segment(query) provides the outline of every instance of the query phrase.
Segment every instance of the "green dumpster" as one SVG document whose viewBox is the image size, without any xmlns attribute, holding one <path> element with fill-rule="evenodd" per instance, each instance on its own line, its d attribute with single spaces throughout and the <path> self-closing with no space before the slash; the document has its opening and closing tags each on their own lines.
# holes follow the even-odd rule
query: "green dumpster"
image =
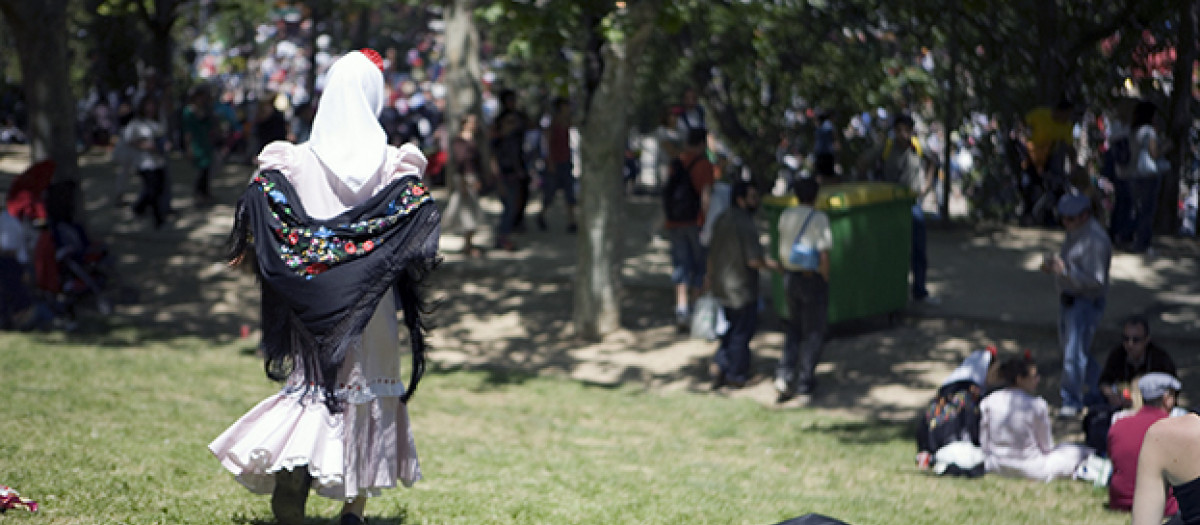
<svg viewBox="0 0 1200 525">
<path fill-rule="evenodd" d="M 911 243 L 911 208 L 916 199 L 914 193 L 903 185 L 879 182 L 855 182 L 822 187 L 817 200 L 817 208 L 828 215 L 835 245 L 830 254 L 830 286 L 828 322 L 833 323 L 902 311 L 907 305 L 909 294 L 908 278 Z M 795 196 L 783 197 L 769 196 L 763 198 L 762 208 L 770 224 L 770 254 L 778 258 L 779 242 L 778 220 L 784 210 L 797 204 Z M 788 318 L 785 286 L 781 274 L 771 273 L 771 299 L 780 318 Z"/>
</svg>

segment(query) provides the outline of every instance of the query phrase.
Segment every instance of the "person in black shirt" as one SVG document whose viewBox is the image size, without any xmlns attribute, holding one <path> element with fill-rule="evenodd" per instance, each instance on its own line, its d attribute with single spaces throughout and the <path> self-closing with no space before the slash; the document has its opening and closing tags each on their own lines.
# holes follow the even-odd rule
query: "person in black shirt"
<svg viewBox="0 0 1200 525">
<path fill-rule="evenodd" d="M 1177 377 L 1176 366 L 1169 354 L 1151 341 L 1150 331 L 1147 318 L 1135 314 L 1124 321 L 1122 343 L 1114 348 L 1109 354 L 1099 378 L 1100 389 L 1113 408 L 1128 408 L 1132 402 L 1123 395 L 1123 389 L 1131 384 L 1134 379 L 1150 372 L 1163 372 Z"/>
</svg>

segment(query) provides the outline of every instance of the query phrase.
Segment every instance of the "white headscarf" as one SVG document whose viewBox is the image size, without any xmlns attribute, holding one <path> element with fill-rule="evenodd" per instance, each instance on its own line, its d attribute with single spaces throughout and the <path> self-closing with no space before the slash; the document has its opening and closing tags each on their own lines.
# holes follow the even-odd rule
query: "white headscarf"
<svg viewBox="0 0 1200 525">
<path fill-rule="evenodd" d="M 319 101 L 308 145 L 324 166 L 353 192 L 357 193 L 363 186 L 381 167 L 386 159 L 387 137 L 378 119 L 384 100 L 384 81 L 380 68 L 360 52 L 354 50 L 333 63 L 328 72 L 324 92 Z"/>
</svg>

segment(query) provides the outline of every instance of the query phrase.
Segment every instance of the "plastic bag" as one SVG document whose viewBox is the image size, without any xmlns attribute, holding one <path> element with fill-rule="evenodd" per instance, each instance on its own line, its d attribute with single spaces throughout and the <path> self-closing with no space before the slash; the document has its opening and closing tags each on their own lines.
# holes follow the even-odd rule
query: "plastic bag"
<svg viewBox="0 0 1200 525">
<path fill-rule="evenodd" d="M 692 319 L 691 332 L 692 337 L 711 341 L 717 338 L 716 326 L 720 307 L 716 299 L 710 294 L 706 294 L 697 299 Z"/>
<path fill-rule="evenodd" d="M 1159 169 L 1159 166 L 1156 160 L 1150 155 L 1149 151 L 1144 149 L 1138 154 L 1137 165 L 1137 170 L 1140 176 L 1146 177 L 1156 175 Z"/>
</svg>

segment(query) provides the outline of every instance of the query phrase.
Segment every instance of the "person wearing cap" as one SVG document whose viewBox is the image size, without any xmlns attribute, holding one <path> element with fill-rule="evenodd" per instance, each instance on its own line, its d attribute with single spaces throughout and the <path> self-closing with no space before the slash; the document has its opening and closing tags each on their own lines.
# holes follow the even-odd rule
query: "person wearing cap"
<svg viewBox="0 0 1200 525">
<path fill-rule="evenodd" d="M 1171 492 L 1178 504 L 1179 514 L 1170 523 L 1189 525 L 1200 523 L 1200 417 L 1193 411 L 1180 416 L 1161 419 L 1151 425 L 1145 436 L 1138 459 L 1131 521 L 1131 525 L 1160 525 L 1163 521 L 1163 511 Z"/>
<path fill-rule="evenodd" d="M 1092 216 L 1090 199 L 1082 194 L 1068 193 L 1059 200 L 1057 209 L 1066 232 L 1064 242 L 1058 254 L 1047 255 L 1040 270 L 1054 276 L 1059 295 L 1060 309 L 1058 328 L 1060 344 L 1063 349 L 1063 369 L 1060 392 L 1062 403 L 1058 416 L 1068 418 L 1077 416 L 1085 405 L 1103 403 L 1098 385 L 1099 367 L 1089 353 L 1097 326 L 1105 311 L 1112 251 L 1111 242 L 1104 228 Z"/>
<path fill-rule="evenodd" d="M 1137 383 L 1144 405 L 1134 414 L 1114 422 L 1108 433 L 1108 452 L 1113 465 L 1113 472 L 1109 487 L 1109 507 L 1115 510 L 1129 511 L 1133 506 L 1139 455 L 1147 432 L 1151 425 L 1161 419 L 1167 418 L 1177 403 L 1177 397 L 1181 387 L 1180 381 L 1170 374 L 1159 372 L 1152 372 L 1141 377 Z M 1178 506 L 1173 496 L 1169 495 L 1163 509 L 1163 517 L 1178 513 Z"/>
</svg>

